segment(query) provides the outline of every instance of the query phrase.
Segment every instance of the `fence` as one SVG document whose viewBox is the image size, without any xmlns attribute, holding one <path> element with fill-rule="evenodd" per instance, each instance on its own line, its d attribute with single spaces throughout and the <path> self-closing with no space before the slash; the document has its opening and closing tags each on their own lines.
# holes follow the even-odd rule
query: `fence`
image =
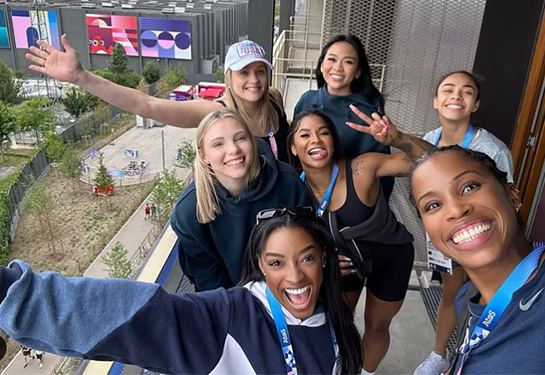
<svg viewBox="0 0 545 375">
<path fill-rule="evenodd" d="M 20 170 L 20 175 L 16 183 L 10 187 L 8 192 L 9 202 L 8 208 L 9 212 L 10 228 L 11 238 L 13 238 L 18 223 L 20 208 L 24 200 L 26 192 L 34 183 L 40 179 L 49 168 L 50 162 L 44 149 L 42 149 Z M 75 144 L 81 142 L 82 137 L 89 132 L 99 134 L 101 125 L 89 114 L 62 132 L 60 135 L 62 142 L 71 142 Z M 109 106 L 109 123 L 116 123 L 121 117 L 121 111 L 115 107 Z M 117 137 L 135 125 L 133 124 L 116 130 L 112 133 L 112 137 Z M 157 177 L 154 175 L 150 175 L 136 182 L 138 183 L 150 181 Z M 102 143 L 98 143 L 91 148 L 103 147 Z M 110 138 L 103 140 L 104 145 L 108 143 Z M 125 181 L 125 185 L 131 184 Z"/>
<path fill-rule="evenodd" d="M 8 189 L 9 204 L 8 207 L 9 213 L 11 237 L 13 238 L 19 217 L 19 210 L 20 206 L 23 202 L 27 190 L 38 180 L 43 176 L 44 172 L 48 170 L 50 162 L 44 149 L 41 149 L 21 170 L 17 182 Z"/>
</svg>

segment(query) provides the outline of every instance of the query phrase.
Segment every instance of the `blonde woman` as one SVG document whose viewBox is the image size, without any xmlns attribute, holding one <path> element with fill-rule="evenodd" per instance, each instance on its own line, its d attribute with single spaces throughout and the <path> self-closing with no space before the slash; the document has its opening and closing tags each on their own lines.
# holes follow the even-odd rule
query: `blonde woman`
<svg viewBox="0 0 545 375">
<path fill-rule="evenodd" d="M 255 223 L 255 215 L 261 210 L 272 207 L 289 207 L 310 204 L 303 184 L 293 169 L 285 163 L 276 161 L 267 146 L 259 139 L 253 137 L 248 126 L 242 116 L 234 110 L 226 108 L 207 115 L 198 126 L 196 142 L 198 151 L 195 163 L 195 180 L 182 194 L 173 211 L 171 218 L 171 225 L 179 237 L 178 247 L 180 263 L 184 272 L 194 284 L 197 290 L 207 290 L 223 287 L 227 288 L 236 285 L 240 280 L 242 255 L 251 231 Z"/>
<path fill-rule="evenodd" d="M 58 80 L 72 83 L 109 103 L 126 111 L 132 112 L 146 118 L 151 118 L 172 125 L 185 128 L 194 127 L 209 113 L 220 109 L 224 106 L 237 109 L 250 127 L 253 135 L 264 139 L 270 146 L 277 159 L 288 162 L 286 143 L 286 138 L 289 127 L 279 91 L 268 86 L 268 69 L 273 68 L 266 58 L 264 49 L 258 44 L 252 41 L 243 41 L 232 45 L 227 52 L 224 66 L 226 87 L 225 96 L 214 102 L 204 100 L 186 101 L 180 102 L 152 97 L 137 90 L 121 86 L 85 70 L 80 63 L 77 51 L 69 43 L 66 35 L 61 35 L 61 42 L 65 51 L 59 50 L 44 41 L 37 41 L 40 48 L 30 47 L 30 51 L 25 57 L 34 63 L 29 68 L 34 71 L 48 75 Z"/>
</svg>

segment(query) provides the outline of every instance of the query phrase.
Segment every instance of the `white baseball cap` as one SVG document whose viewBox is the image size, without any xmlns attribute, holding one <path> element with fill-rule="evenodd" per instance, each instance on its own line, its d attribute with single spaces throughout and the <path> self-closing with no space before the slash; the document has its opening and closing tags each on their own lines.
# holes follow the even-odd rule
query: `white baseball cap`
<svg viewBox="0 0 545 375">
<path fill-rule="evenodd" d="M 254 62 L 259 61 L 263 62 L 268 68 L 272 70 L 272 66 L 265 56 L 265 50 L 258 44 L 252 41 L 247 40 L 231 45 L 229 48 L 225 59 L 224 72 L 225 74 L 230 69 L 236 71 L 243 69 L 246 66 Z"/>
</svg>

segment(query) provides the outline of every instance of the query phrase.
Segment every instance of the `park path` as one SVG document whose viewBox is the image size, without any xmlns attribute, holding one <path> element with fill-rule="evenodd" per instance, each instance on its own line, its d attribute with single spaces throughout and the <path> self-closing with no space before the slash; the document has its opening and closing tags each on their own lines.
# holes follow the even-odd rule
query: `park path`
<svg viewBox="0 0 545 375">
<path fill-rule="evenodd" d="M 100 260 L 111 248 L 115 244 L 119 242 L 126 248 L 128 259 L 133 259 L 143 243 L 147 242 L 150 235 L 155 227 L 151 220 L 144 220 L 144 207 L 148 199 L 147 197 L 84 273 L 86 277 L 104 278 L 108 276 L 107 268 Z M 20 351 L 0 375 L 28 375 L 53 374 L 62 358 L 48 352 L 44 357 L 44 364 L 41 369 L 37 360 L 31 360 L 26 368 L 24 368 L 24 360 Z M 109 152 L 104 154 L 106 164 L 111 163 L 107 156 L 111 155 L 116 163 L 123 159 L 119 152 L 111 149 L 116 146 L 121 150 L 129 145 L 134 148 L 145 149 L 150 138 L 156 141 L 158 129 L 144 129 L 135 127 L 120 137 L 131 138 L 131 142 L 118 142 L 105 146 Z M 161 129 L 168 129 L 168 140 L 165 144 L 165 149 L 168 148 L 167 154 L 171 157 L 165 157 L 165 167 L 174 171 L 179 179 L 184 180 L 189 176 L 189 170 L 173 166 L 177 145 L 184 139 L 194 140 L 195 129 L 183 129 L 167 126 Z M 162 154 L 160 146 L 148 147 L 147 160 L 151 161 L 151 165 L 161 165 Z"/>
</svg>

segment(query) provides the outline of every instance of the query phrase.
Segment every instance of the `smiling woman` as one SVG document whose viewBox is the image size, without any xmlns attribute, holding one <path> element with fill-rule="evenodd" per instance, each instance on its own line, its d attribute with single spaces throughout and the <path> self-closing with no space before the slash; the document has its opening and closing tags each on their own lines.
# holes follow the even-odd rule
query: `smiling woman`
<svg viewBox="0 0 545 375">
<path fill-rule="evenodd" d="M 37 41 L 39 48 L 32 46 L 25 57 L 33 63 L 29 68 L 42 74 L 46 74 L 58 80 L 72 83 L 111 104 L 124 110 L 135 113 L 146 118 L 151 118 L 166 124 L 182 127 L 195 127 L 208 113 L 219 110 L 222 106 L 237 109 L 250 127 L 251 134 L 261 138 L 268 143 L 277 159 L 287 162 L 287 155 L 285 141 L 289 126 L 283 106 L 282 96 L 279 91 L 269 86 L 268 73 L 272 66 L 265 56 L 265 51 L 259 44 L 247 40 L 232 44 L 227 52 L 224 64 L 226 87 L 225 96 L 213 102 L 205 100 L 175 101 L 153 97 L 137 90 L 119 85 L 96 75 L 82 67 L 77 52 L 70 44 L 66 35 L 61 35 L 61 41 L 64 52 L 43 41 Z"/>
<path fill-rule="evenodd" d="M 259 213 L 260 218 L 249 239 L 244 261 L 244 285 L 202 293 L 167 294 L 159 285 L 122 279 L 68 278 L 53 272 L 35 273 L 23 261 L 14 261 L 7 267 L 0 267 L 0 327 L 22 345 L 62 355 L 101 360 L 114 360 L 166 374 L 339 374 L 358 375 L 361 369 L 361 356 L 358 333 L 351 314 L 340 293 L 339 271 L 334 245 L 325 225 L 317 218 L 310 206 L 284 209 L 268 209 Z"/>
<path fill-rule="evenodd" d="M 345 299 L 351 309 L 355 309 L 363 288 L 367 286 L 365 309 L 365 332 L 362 339 L 363 369 L 369 373 L 373 373 L 387 352 L 390 340 L 389 329 L 392 320 L 401 308 L 407 289 L 414 256 L 412 236 L 396 218 L 388 206 L 378 178 L 385 176 L 399 176 L 408 174 L 413 160 L 417 159 L 431 144 L 398 131 L 387 117 L 374 113 L 370 118 L 352 106 L 355 115 L 370 126 L 362 126 L 351 123 L 347 125 L 371 135 L 379 142 L 405 150 L 394 154 L 367 152 L 353 159 L 344 159 L 339 156 L 339 135 L 333 121 L 321 111 L 314 110 L 300 113 L 294 120 L 288 135 L 292 165 L 303 170 L 301 177 L 309 188 L 318 214 L 328 225 L 335 240 L 343 267 L 342 285 Z M 286 304 L 294 305 L 290 299 Z M 283 298 L 293 297 L 290 293 Z"/>
<path fill-rule="evenodd" d="M 240 278 L 242 255 L 254 223 L 257 212 L 268 207 L 282 207 L 307 204 L 308 200 L 304 186 L 293 169 L 284 163 L 275 159 L 270 149 L 263 141 L 252 136 L 249 128 L 242 116 L 234 110 L 226 108 L 208 115 L 200 122 L 197 132 L 196 140 L 197 150 L 194 169 L 194 180 L 181 195 L 173 211 L 171 218 L 171 225 L 179 238 L 178 243 L 179 259 L 182 269 L 199 291 L 223 287 L 228 288 L 237 284 Z"/>
<path fill-rule="evenodd" d="M 479 293 L 471 298 L 469 304 L 470 317 L 465 339 L 455 360 L 455 373 L 490 374 L 522 374 L 541 373 L 545 367 L 545 360 L 541 353 L 545 340 L 545 327 L 542 323 L 542 317 L 545 310 L 545 299 L 539 295 L 545 286 L 545 269 L 543 265 L 543 243 L 528 243 L 519 214 L 521 203 L 518 191 L 513 184 L 507 182 L 506 173 L 498 169 L 494 161 L 485 154 L 455 146 L 449 146 L 423 156 L 414 166 L 411 183 L 412 194 L 426 230 L 436 248 L 462 265 Z"/>
</svg>

